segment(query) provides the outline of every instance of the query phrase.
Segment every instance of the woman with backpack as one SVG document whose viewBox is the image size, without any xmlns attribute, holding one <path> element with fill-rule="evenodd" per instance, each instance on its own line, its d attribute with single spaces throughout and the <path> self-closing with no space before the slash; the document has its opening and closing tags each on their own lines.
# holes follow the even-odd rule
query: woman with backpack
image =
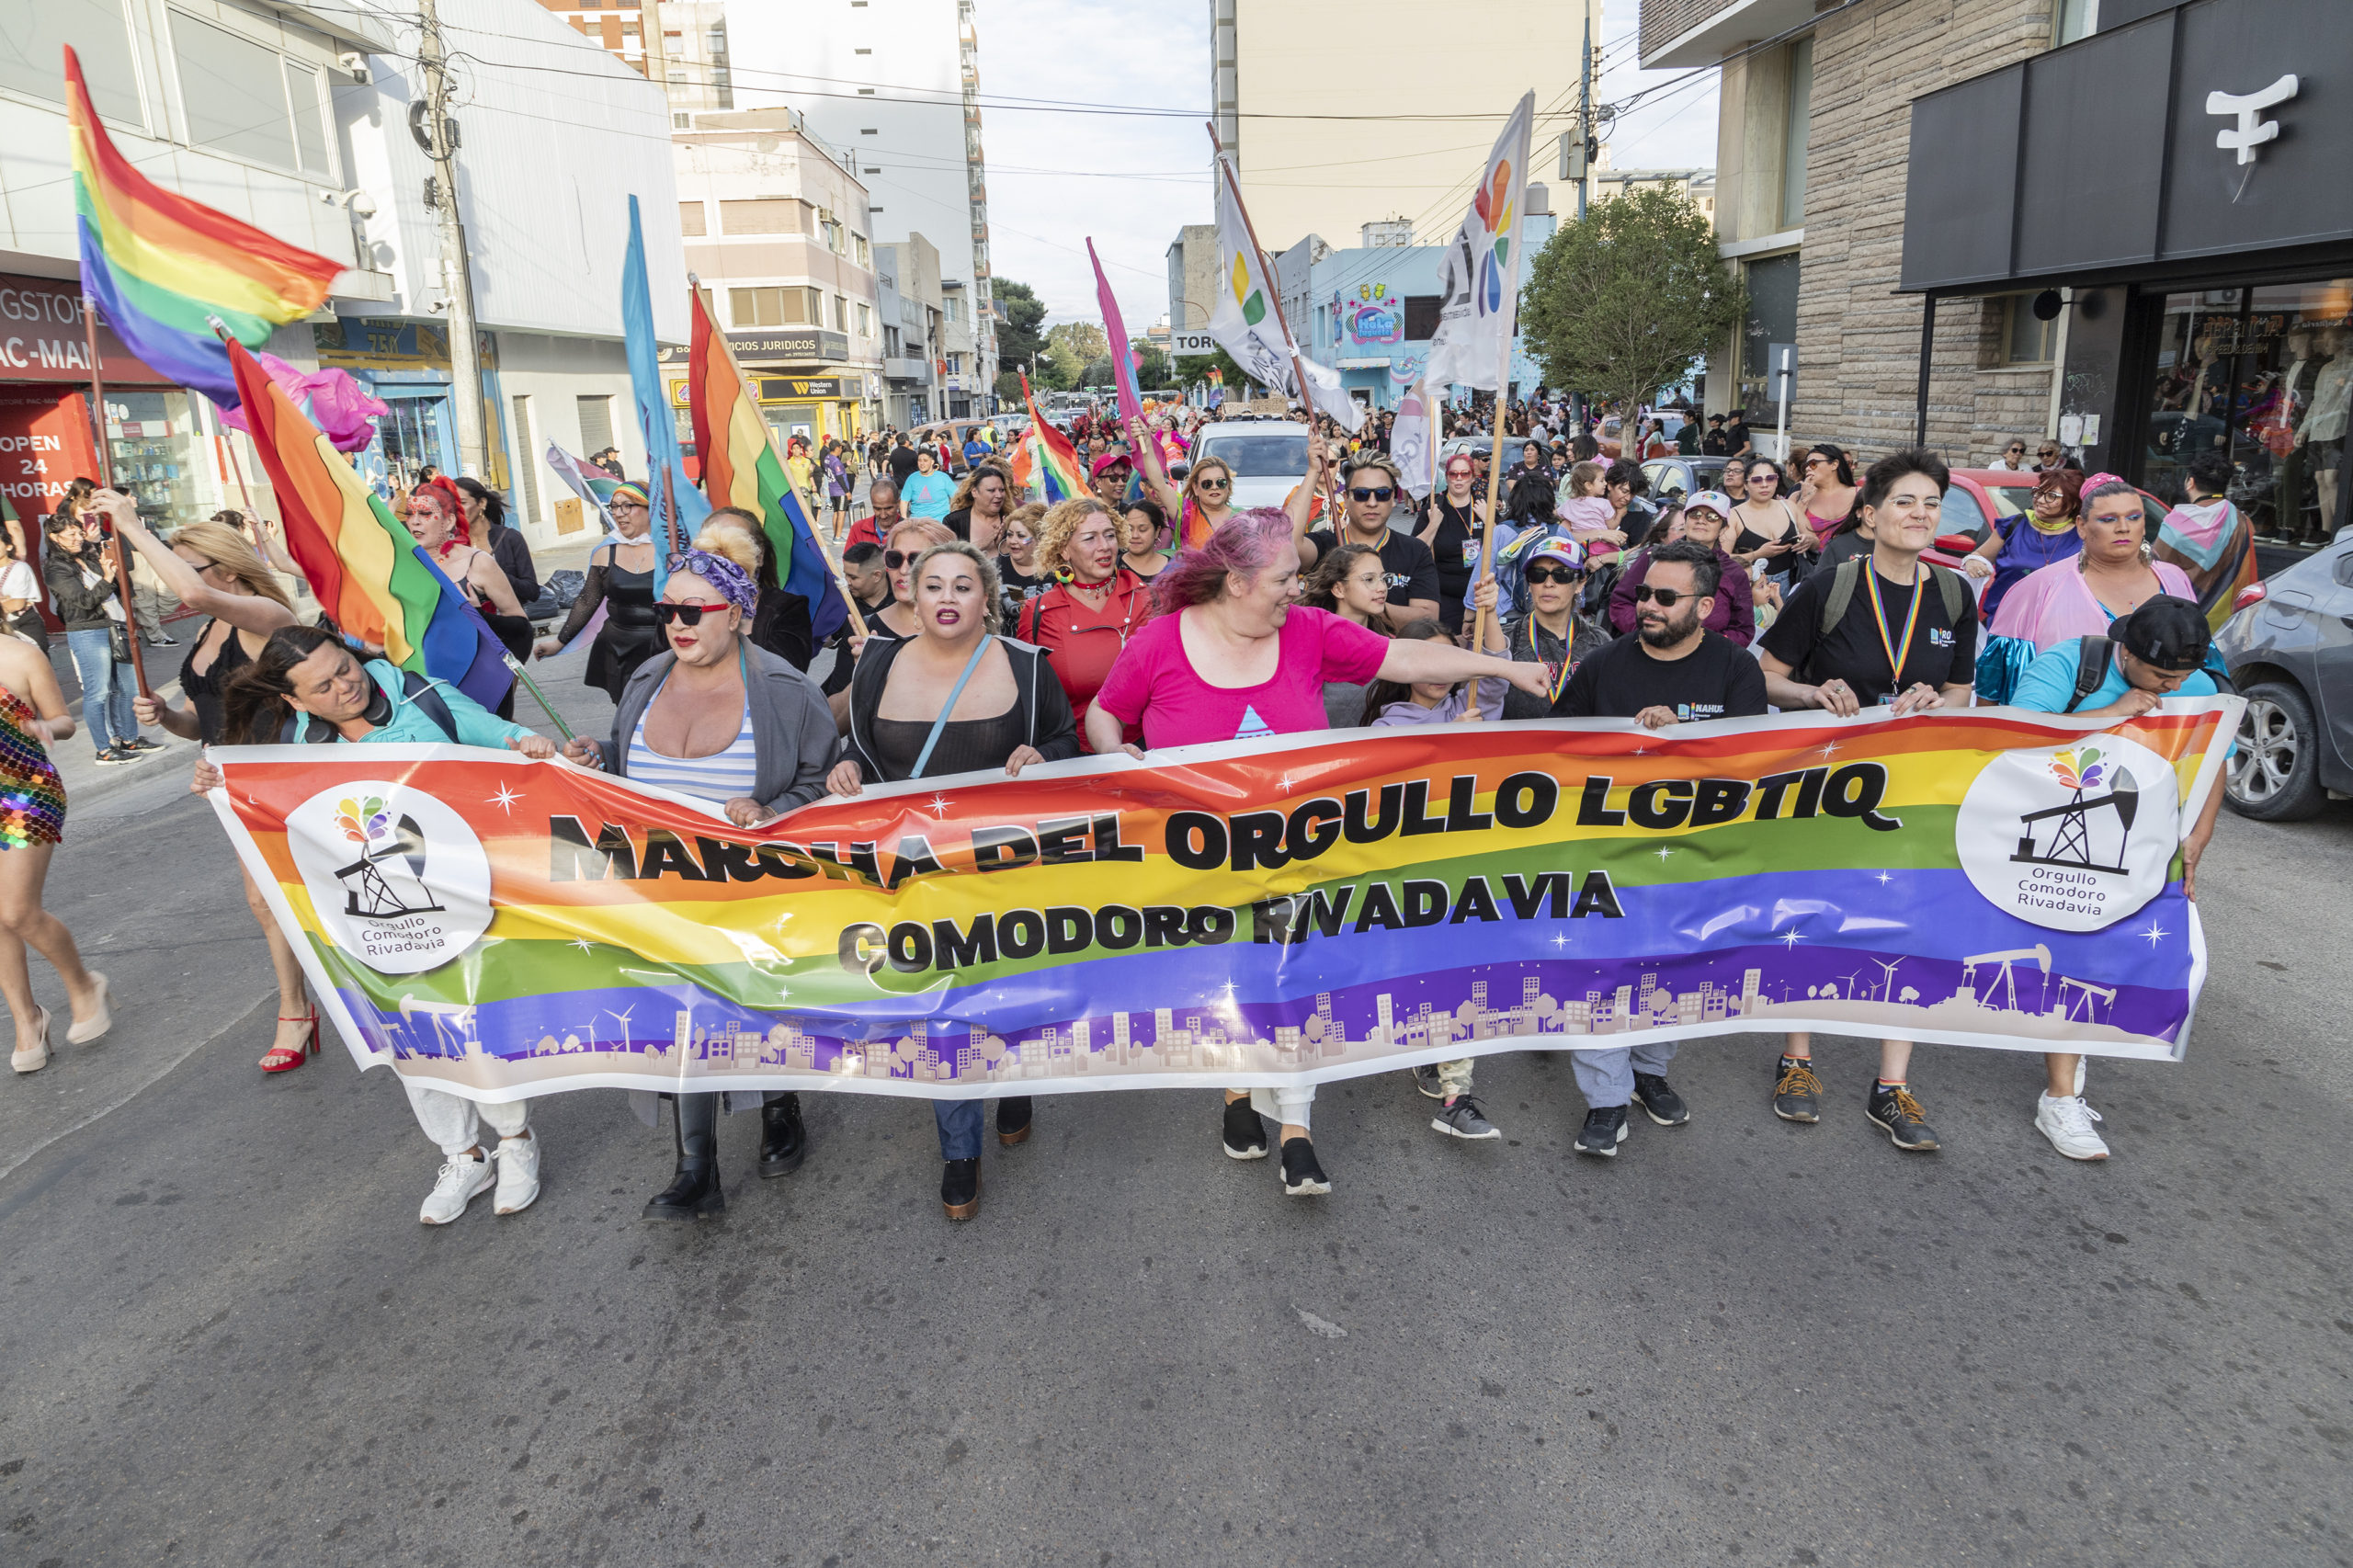
<svg viewBox="0 0 2353 1568">
<path fill-rule="evenodd" d="M 1895 453 L 1869 469 L 1857 502 L 1872 540 L 1871 550 L 1798 586 L 1762 641 L 1759 651 L 1770 702 L 1785 711 L 1813 708 L 1847 719 L 1866 708 L 1887 707 L 1898 717 L 1970 700 L 1979 631 L 1973 597 L 1959 574 L 1920 559 L 1935 540 L 1949 470 L 1934 453 L 1917 449 Z M 1882 1040 L 1879 1076 L 1866 1096 L 1866 1113 L 1901 1151 L 1927 1152 L 1940 1146 L 1907 1082 L 1911 1041 Z M 1813 1067 L 1810 1034 L 1791 1033 L 1777 1067 L 1772 1108 L 1786 1121 L 1818 1122 L 1822 1085 Z"/>
<path fill-rule="evenodd" d="M 291 624 L 272 631 L 258 655 L 230 682 L 224 697 L 224 730 L 232 744 L 428 743 L 510 749 L 536 761 L 554 756 L 554 743 L 511 722 L 500 720 L 453 687 L 410 673 L 383 659 L 363 659 L 335 631 Z M 528 1100 L 483 1106 L 415 1081 L 403 1082 L 422 1130 L 444 1151 L 445 1161 L 419 1214 L 422 1223 L 438 1225 L 459 1219 L 472 1198 L 495 1184 L 494 1211 L 507 1215 L 529 1206 L 539 1196 L 539 1149 L 528 1123 Z M 191 792 L 206 796 L 226 782 L 218 766 L 200 760 L 191 780 Z M 485 1120 L 501 1135 L 494 1153 L 485 1152 L 477 1133 Z"/>
</svg>

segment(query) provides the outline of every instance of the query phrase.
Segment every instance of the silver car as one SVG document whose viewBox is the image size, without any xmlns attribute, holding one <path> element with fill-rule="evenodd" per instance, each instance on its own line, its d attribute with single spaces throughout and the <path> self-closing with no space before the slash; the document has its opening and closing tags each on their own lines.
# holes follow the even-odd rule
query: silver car
<svg viewBox="0 0 2353 1568">
<path fill-rule="evenodd" d="M 2299 820 L 2317 813 L 2327 800 L 2353 797 L 2353 528 L 2317 552 L 2242 592 L 2237 610 L 2215 641 L 2247 706 L 2238 734 L 2238 751 L 2228 765 L 2226 799 L 2238 813 L 2262 821 Z"/>
<path fill-rule="evenodd" d="M 1288 420 L 1245 418 L 1220 421 L 1202 428 L 1188 457 L 1193 466 L 1208 456 L 1219 457 L 1233 472 L 1235 481 L 1231 505 L 1239 510 L 1260 506 L 1279 506 L 1308 473 L 1308 426 Z"/>
</svg>

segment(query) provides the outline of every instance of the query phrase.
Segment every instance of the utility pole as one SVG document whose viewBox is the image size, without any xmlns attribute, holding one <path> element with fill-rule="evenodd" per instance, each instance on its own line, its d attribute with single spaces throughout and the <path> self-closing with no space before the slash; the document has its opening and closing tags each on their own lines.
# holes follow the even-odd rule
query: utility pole
<svg viewBox="0 0 2353 1568">
<path fill-rule="evenodd" d="M 418 59 L 424 74 L 425 99 L 411 111 L 411 131 L 432 161 L 435 172 L 428 183 L 428 205 L 438 213 L 452 393 L 460 474 L 487 480 L 482 378 L 468 254 L 458 200 L 456 122 L 449 117 L 449 83 L 443 40 L 438 30 L 437 0 L 418 0 L 422 35 Z"/>
<path fill-rule="evenodd" d="M 658 0 L 641 0 L 641 40 L 646 74 L 649 79 L 664 88 L 666 105 L 668 92 L 668 74 L 665 41 Z"/>
<path fill-rule="evenodd" d="M 1584 28 L 1584 43 L 1581 54 L 1580 97 L 1578 132 L 1581 142 L 1581 155 L 1578 165 L 1577 216 L 1581 222 L 1586 214 L 1594 125 L 1591 101 L 1593 52 L 1591 0 L 1586 1 Z"/>
</svg>

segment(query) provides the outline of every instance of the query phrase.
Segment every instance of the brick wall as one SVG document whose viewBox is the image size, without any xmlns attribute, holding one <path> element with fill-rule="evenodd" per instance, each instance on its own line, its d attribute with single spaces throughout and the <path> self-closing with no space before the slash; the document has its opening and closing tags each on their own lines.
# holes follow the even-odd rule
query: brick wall
<svg viewBox="0 0 2353 1568">
<path fill-rule="evenodd" d="M 1733 6 L 1736 0 L 1642 0 L 1639 21 L 1641 55 L 1648 57 L 1694 28 Z"/>
<path fill-rule="evenodd" d="M 1995 69 L 2051 47 L 2051 0 L 1868 0 L 1824 17 L 1816 30 L 1798 325 L 1800 384 L 1792 416 L 1793 445 L 1830 439 L 1870 460 L 1910 443 L 1914 432 L 1923 305 L 1918 297 L 1893 294 L 1900 274 L 1911 101 L 1924 93 Z M 2039 436 L 2048 421 L 2051 371 L 1999 367 L 2000 302 L 1946 299 L 1938 310 L 1928 412 L 1928 443 L 1958 465 L 1988 462 L 2006 435 Z"/>
</svg>

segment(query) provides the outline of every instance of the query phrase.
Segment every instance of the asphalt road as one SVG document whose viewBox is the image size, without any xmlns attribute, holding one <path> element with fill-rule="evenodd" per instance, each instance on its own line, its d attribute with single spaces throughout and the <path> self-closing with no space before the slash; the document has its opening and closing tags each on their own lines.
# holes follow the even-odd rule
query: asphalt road
<svg viewBox="0 0 2353 1568">
<path fill-rule="evenodd" d="M 284 1078 L 255 1071 L 271 1028 L 266 959 L 209 808 L 180 792 L 186 749 L 88 782 L 54 870 L 51 903 L 117 984 L 121 1019 L 110 1039 L 0 1088 L 0 1562 L 40 1568 L 160 1562 L 338 1564 L 1447 1563 L 2326 1563 L 2346 1562 L 2353 1307 L 2347 1298 L 2345 990 L 2353 806 L 2290 828 L 2225 819 L 2202 876 L 2213 973 L 2188 1062 L 2093 1066 L 2115 1159 L 2097 1167 L 2063 1162 L 2030 1127 L 2040 1062 L 2012 1053 L 1924 1047 L 1914 1074 L 1946 1149 L 1902 1156 L 1861 1117 L 1866 1047 L 1823 1045 L 1832 1110 L 1817 1128 L 1782 1125 L 1767 1109 L 1772 1044 L 1754 1036 L 1689 1047 L 1676 1075 L 1696 1119 L 1674 1132 L 1642 1122 L 1613 1165 L 1570 1154 L 1581 1108 L 1564 1057 L 1489 1058 L 1480 1083 L 1506 1142 L 1470 1146 L 1438 1137 L 1402 1074 L 1325 1091 L 1317 1141 L 1338 1190 L 1320 1202 L 1284 1199 L 1267 1165 L 1222 1158 L 1213 1095 L 1167 1092 L 1044 1099 L 1031 1143 L 986 1154 L 980 1221 L 942 1221 L 935 1136 L 919 1104 L 810 1095 L 811 1160 L 787 1180 L 754 1179 L 755 1118 L 722 1128 L 732 1207 L 719 1224 L 655 1229 L 636 1218 L 670 1152 L 608 1092 L 540 1101 L 545 1196 L 526 1214 L 426 1230 L 415 1217 L 438 1163 L 388 1073 L 361 1075 L 339 1049 Z M 567 710 L 603 707 L 555 665 Z"/>
</svg>

